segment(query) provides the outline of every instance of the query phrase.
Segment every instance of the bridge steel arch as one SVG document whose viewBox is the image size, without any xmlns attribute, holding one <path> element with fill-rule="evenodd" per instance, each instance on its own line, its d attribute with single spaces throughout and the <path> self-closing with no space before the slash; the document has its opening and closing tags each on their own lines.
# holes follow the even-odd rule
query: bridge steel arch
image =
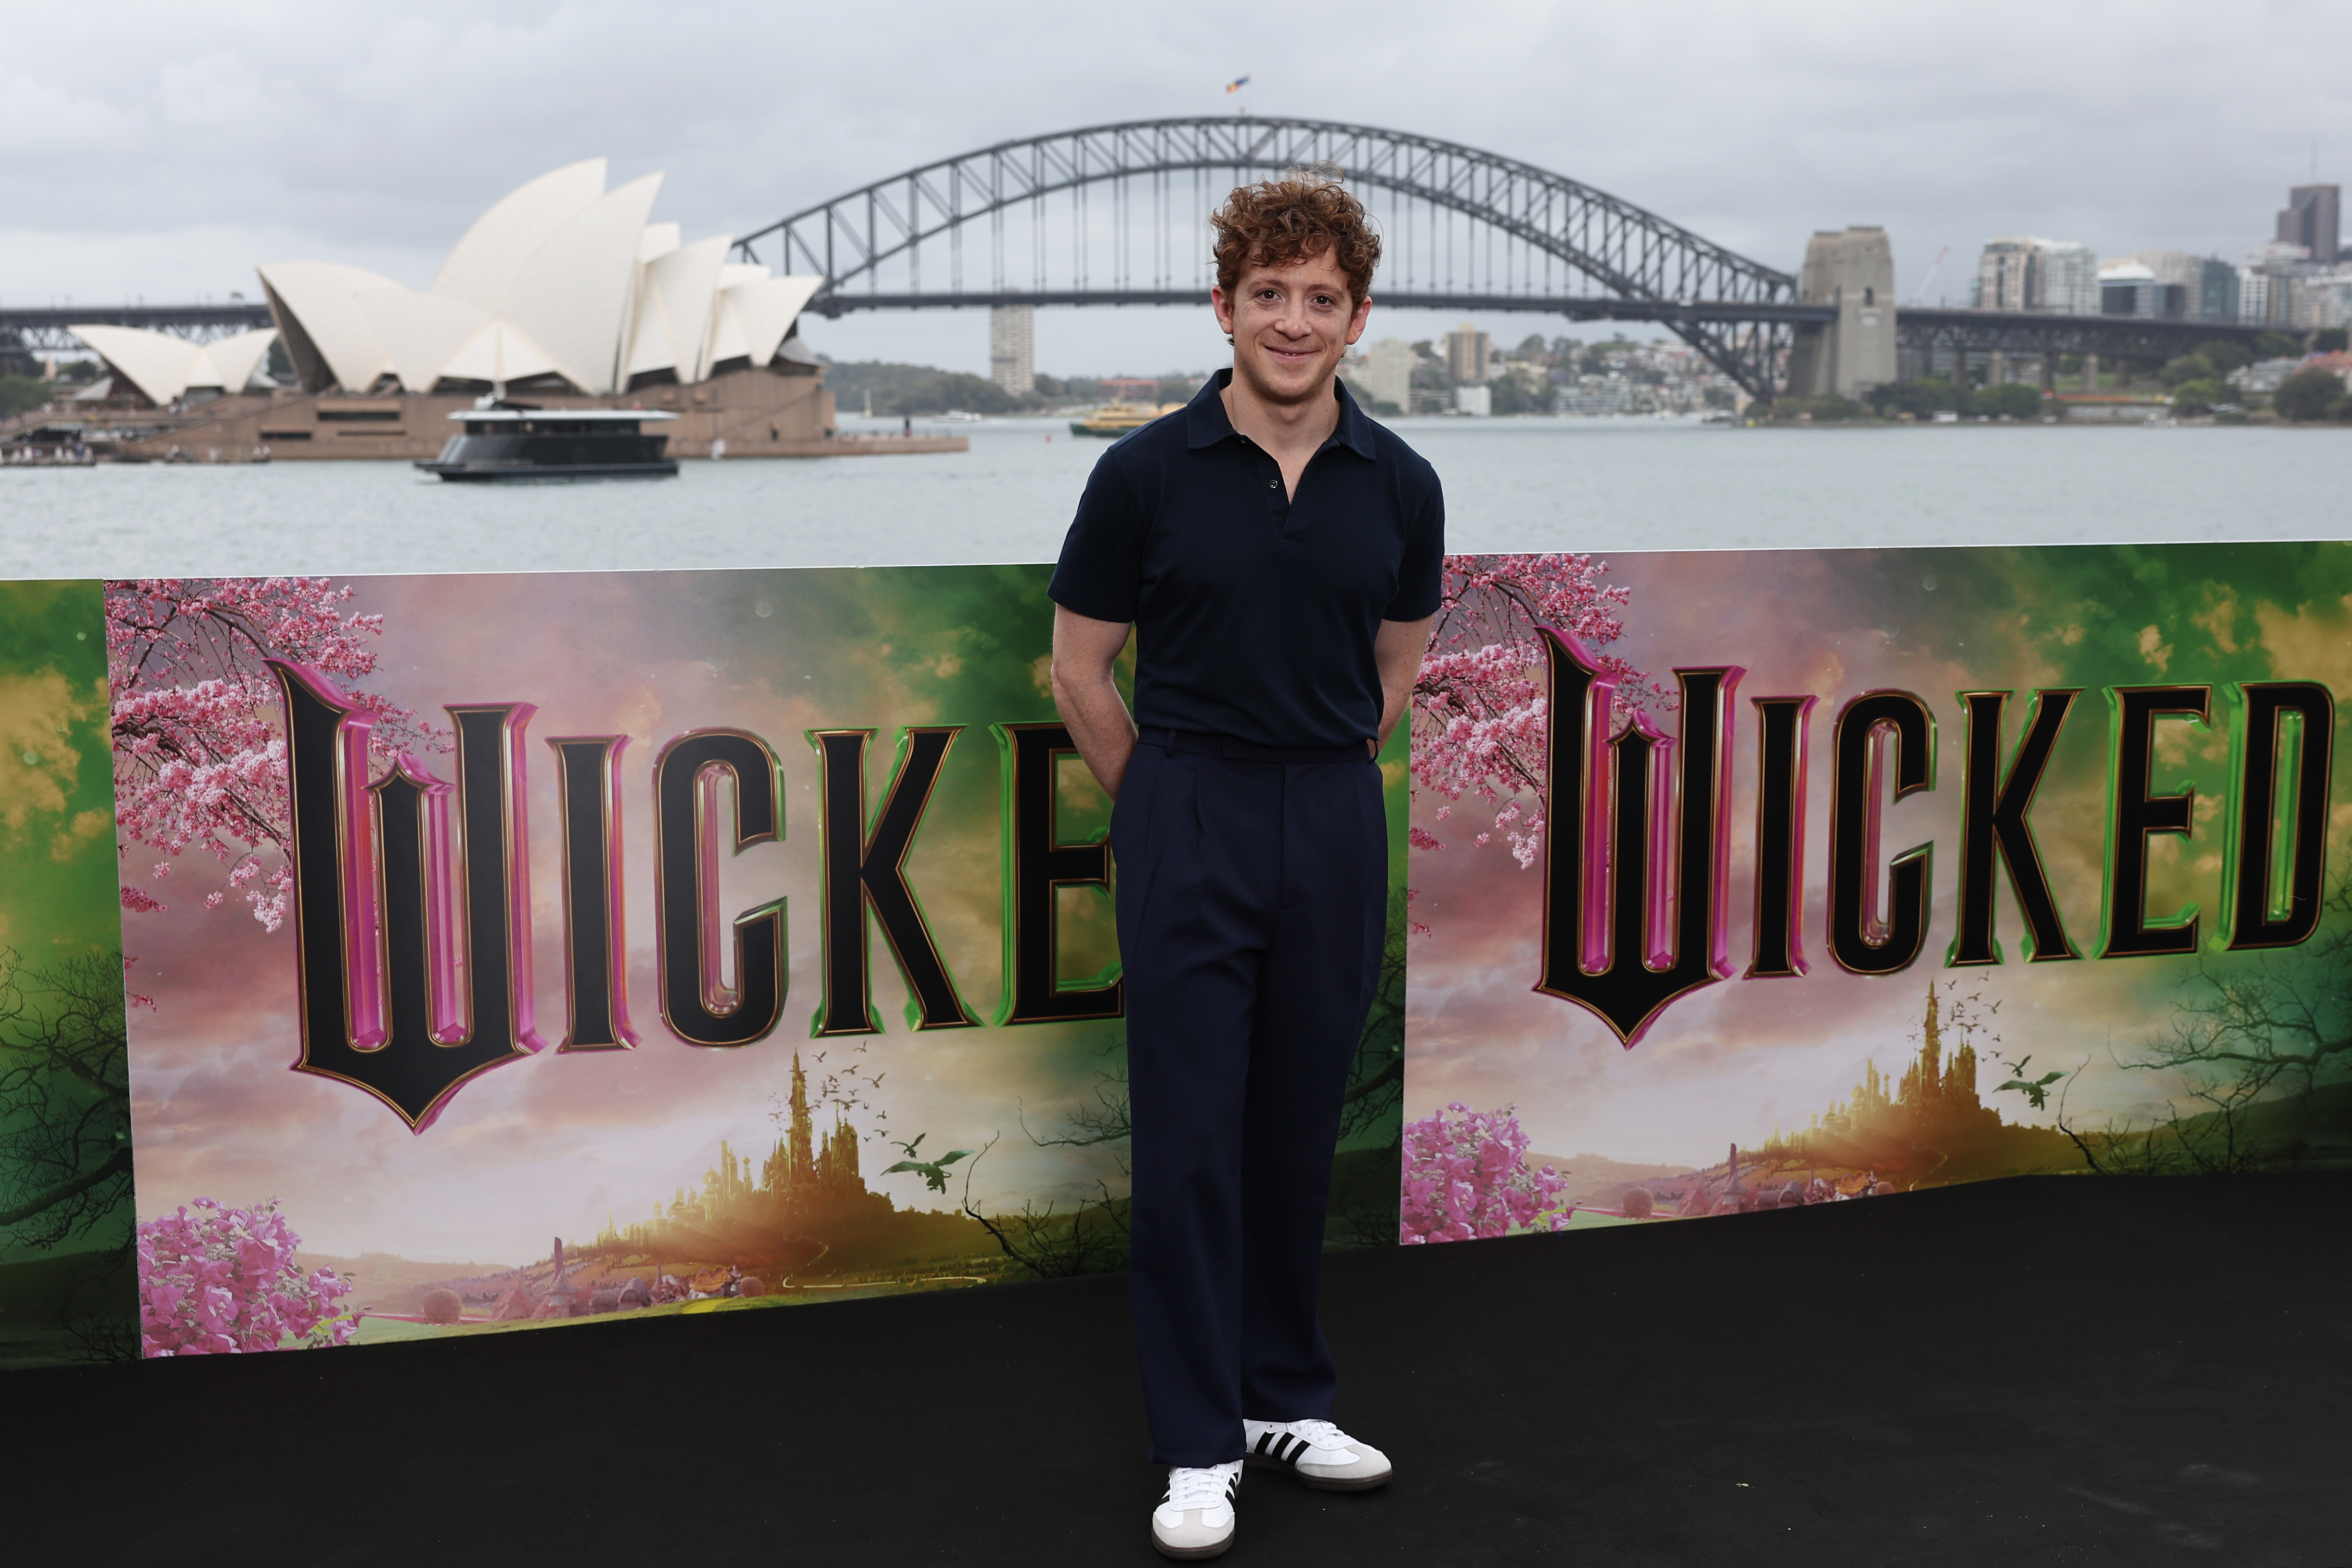
<svg viewBox="0 0 2352 1568">
<path fill-rule="evenodd" d="M 1437 139 L 1366 126 L 1294 119 L 1195 116 L 1108 124 L 1011 141 L 908 170 L 793 214 L 738 241 L 737 254 L 758 262 L 763 248 L 787 270 L 822 273 L 829 282 L 808 309 L 835 317 L 849 310 L 1015 303 L 1169 303 L 1199 301 L 1199 290 L 1132 287 L 1124 264 L 1115 286 L 1048 290 L 1005 288 L 1000 262 L 992 288 L 965 289 L 958 249 L 949 289 L 924 289 L 920 270 L 925 242 L 959 236 L 966 226 L 1066 191 L 1080 203 L 1087 187 L 1192 171 L 1227 172 L 1236 183 L 1294 167 L 1333 166 L 1352 186 L 1379 188 L 1467 218 L 1593 279 L 1606 298 L 1538 298 L 1534 290 L 1484 297 L 1458 290 L 1402 296 L 1375 289 L 1383 300 L 1439 297 L 1483 309 L 1543 310 L 1586 319 L 1617 314 L 1666 324 L 1756 397 L 1773 395 L 1795 321 L 1832 313 L 1799 303 L 1796 278 L 1748 258 L 1622 199 L 1526 163 Z M 883 292 L 882 269 L 894 263 L 909 270 L 909 288 Z"/>
</svg>

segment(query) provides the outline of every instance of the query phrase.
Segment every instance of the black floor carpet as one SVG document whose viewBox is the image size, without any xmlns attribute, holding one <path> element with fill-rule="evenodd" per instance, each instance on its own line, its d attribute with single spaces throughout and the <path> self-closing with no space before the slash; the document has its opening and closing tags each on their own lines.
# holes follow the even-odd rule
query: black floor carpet
<svg viewBox="0 0 2352 1568">
<path fill-rule="evenodd" d="M 1732 1219 L 1333 1257 L 1325 1319 L 1343 1371 L 1342 1422 L 1391 1453 L 1399 1479 L 1383 1493 L 1328 1496 L 1252 1471 L 1231 1562 L 1305 1564 L 1981 1565 L 2216 1563 L 2236 1568 L 2335 1568 L 2352 1563 L 2352 1178 L 2302 1176 L 2128 1181 L 2031 1179 Z M 426 1565 L 662 1563 L 1143 1563 L 1158 1474 L 1146 1466 L 1121 1278 L 711 1317 L 608 1322 L 435 1344 L 1 1374 L 7 1544 L 16 1561 Z"/>
</svg>

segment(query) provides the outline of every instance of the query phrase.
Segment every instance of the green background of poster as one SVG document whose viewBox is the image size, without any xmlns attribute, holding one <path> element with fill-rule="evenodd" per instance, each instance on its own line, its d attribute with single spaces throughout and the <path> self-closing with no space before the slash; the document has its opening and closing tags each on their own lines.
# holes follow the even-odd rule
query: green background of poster
<svg viewBox="0 0 2352 1568">
<path fill-rule="evenodd" d="M 132 1198 L 103 626 L 97 582 L 0 583 L 0 1367 L 121 1357 L 136 1350 L 131 1254 Z"/>
</svg>

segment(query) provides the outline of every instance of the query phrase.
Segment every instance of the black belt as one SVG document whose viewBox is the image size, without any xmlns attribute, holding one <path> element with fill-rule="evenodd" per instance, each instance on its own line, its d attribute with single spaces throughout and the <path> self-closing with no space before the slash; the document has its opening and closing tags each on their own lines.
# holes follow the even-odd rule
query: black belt
<svg viewBox="0 0 2352 1568">
<path fill-rule="evenodd" d="M 1139 731 L 1139 742 L 1169 751 L 1258 763 L 1297 764 L 1323 764 L 1370 760 L 1371 752 L 1363 742 L 1335 747 L 1267 747 L 1215 735 L 1154 728 Z"/>
</svg>

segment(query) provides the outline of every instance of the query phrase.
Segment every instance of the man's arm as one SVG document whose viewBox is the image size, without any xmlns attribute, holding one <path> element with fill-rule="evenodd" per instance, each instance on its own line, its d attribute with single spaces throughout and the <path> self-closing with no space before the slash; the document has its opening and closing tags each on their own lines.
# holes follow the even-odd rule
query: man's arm
<svg viewBox="0 0 2352 1568">
<path fill-rule="evenodd" d="M 1056 605 L 1055 616 L 1050 679 L 1055 702 L 1084 760 L 1106 794 L 1115 801 L 1137 742 L 1136 727 L 1112 678 L 1113 665 L 1129 639 L 1129 623 L 1095 620 Z"/>
<path fill-rule="evenodd" d="M 1434 623 L 1434 616 L 1410 622 L 1382 620 L 1376 637 L 1374 652 L 1383 696 L 1379 741 L 1373 749 L 1375 755 L 1405 715 Z"/>
</svg>

